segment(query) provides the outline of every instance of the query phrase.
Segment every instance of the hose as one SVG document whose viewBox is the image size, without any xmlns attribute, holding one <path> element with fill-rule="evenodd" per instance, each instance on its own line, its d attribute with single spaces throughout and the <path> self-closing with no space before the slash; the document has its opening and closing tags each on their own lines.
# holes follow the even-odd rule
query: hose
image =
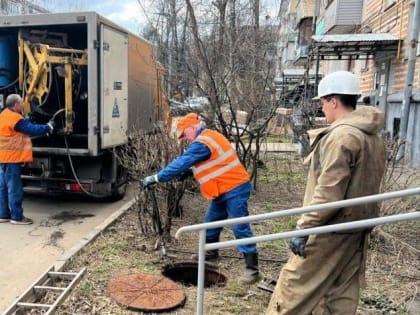
<svg viewBox="0 0 420 315">
<path fill-rule="evenodd" d="M 0 86 L 0 91 L 3 90 L 4 90 L 14 85 L 18 80 L 18 78 L 16 79 L 12 82 L 5 86 L 1 87 Z"/>
<path fill-rule="evenodd" d="M 165 243 L 164 241 L 162 224 L 160 214 L 158 203 L 155 195 L 154 190 L 152 187 L 147 187 L 146 189 L 152 201 L 153 211 L 153 215 L 152 219 L 156 226 L 157 232 L 158 232 L 161 246 L 161 251 L 162 255 L 166 256 L 167 255 L 167 251 L 165 247 Z"/>
<path fill-rule="evenodd" d="M 92 197 L 97 198 L 103 198 L 107 196 L 105 195 L 101 195 L 90 192 L 89 192 L 84 188 L 80 182 L 79 178 L 78 178 L 76 173 L 74 167 L 71 156 L 70 151 L 67 140 L 67 136 L 65 135 L 63 135 L 65 143 L 67 156 L 68 156 L 68 159 L 73 176 L 80 188 L 84 193 Z"/>
<path fill-rule="evenodd" d="M 51 120 L 54 120 L 58 114 L 64 111 L 65 109 L 63 108 L 55 112 L 51 118 Z M 43 137 L 45 137 L 45 135 L 40 135 L 42 136 L 37 136 L 31 137 L 31 139 L 35 139 Z"/>
<path fill-rule="evenodd" d="M 58 114 L 66 110 L 64 109 L 66 108 L 62 108 L 62 109 L 57 110 L 53 115 L 51 119 L 54 120 Z"/>
<path fill-rule="evenodd" d="M 68 144 L 67 137 L 66 135 L 63 135 L 68 159 L 73 176 L 80 188 L 85 194 L 95 198 L 102 198 L 106 197 L 105 195 L 101 195 L 90 192 L 87 191 L 82 185 L 75 171 Z M 63 112 L 66 108 L 62 108 L 57 111 L 56 111 L 52 117 L 52 119 L 55 119 L 59 113 Z M 61 103 L 59 97 L 58 98 L 58 103 L 59 107 L 61 107 Z M 56 83 L 56 87 L 58 90 L 58 87 Z M 57 97 L 59 94 L 57 90 L 57 92 Z"/>
</svg>

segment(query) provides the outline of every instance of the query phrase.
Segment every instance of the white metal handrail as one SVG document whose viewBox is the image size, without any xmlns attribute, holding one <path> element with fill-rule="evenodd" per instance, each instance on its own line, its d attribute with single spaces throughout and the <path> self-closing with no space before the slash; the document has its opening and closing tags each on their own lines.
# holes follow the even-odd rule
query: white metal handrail
<svg viewBox="0 0 420 315">
<path fill-rule="evenodd" d="M 365 228 L 407 220 L 411 220 L 420 219 L 420 211 L 355 221 L 343 223 L 285 232 L 241 239 L 207 244 L 205 243 L 206 233 L 207 229 L 229 226 L 242 223 L 247 223 L 316 211 L 320 212 L 352 206 L 382 201 L 392 199 L 420 194 L 420 187 L 403 190 L 373 195 L 305 207 L 283 210 L 267 213 L 239 218 L 223 220 L 214 222 L 198 224 L 182 227 L 176 233 L 174 237 L 178 239 L 181 233 L 195 231 L 199 231 L 199 249 L 197 292 L 197 310 L 196 314 L 203 315 L 204 287 L 204 272 L 205 252 L 210 250 L 254 243 L 276 240 L 298 236 L 303 236 L 355 229 Z"/>
</svg>

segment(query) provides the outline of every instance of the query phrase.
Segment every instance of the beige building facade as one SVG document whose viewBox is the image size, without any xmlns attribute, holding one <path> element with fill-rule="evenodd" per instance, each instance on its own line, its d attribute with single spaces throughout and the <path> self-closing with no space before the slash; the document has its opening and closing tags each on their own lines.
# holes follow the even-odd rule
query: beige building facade
<svg viewBox="0 0 420 315">
<path fill-rule="evenodd" d="M 420 0 L 290 0 L 289 11 L 296 14 L 296 21 L 295 30 L 297 37 L 295 44 L 296 55 L 293 62 L 289 62 L 288 67 L 299 65 L 305 67 L 301 60 L 306 61 L 306 69 L 314 71 L 322 76 L 338 70 L 346 70 L 354 73 L 360 77 L 362 96 L 365 102 L 378 107 L 386 113 L 386 126 L 384 133 L 391 139 L 398 139 L 401 134 L 401 126 L 407 125 L 406 136 L 407 144 L 405 150 L 405 155 L 413 166 L 420 166 L 420 48 L 418 42 L 418 34 L 412 34 L 415 25 L 420 23 L 414 16 L 420 9 Z M 404 111 L 402 105 L 407 84 L 407 73 L 410 66 L 409 55 L 412 45 L 415 45 L 414 77 L 412 83 L 412 94 L 407 116 Z M 312 36 L 308 39 L 308 25 L 312 25 Z M 308 52 L 305 57 L 301 55 L 302 51 Z M 304 49 L 299 45 L 303 44 L 309 46 Z M 418 43 L 413 43 L 414 36 Z M 403 119 L 408 116 L 408 120 Z"/>
<path fill-rule="evenodd" d="M 412 22 L 413 14 L 409 9 L 410 0 L 402 0 L 398 2 L 375 0 L 365 0 L 361 31 L 370 31 L 373 33 L 389 33 L 395 36 L 400 40 L 398 49 L 394 55 L 390 56 L 376 56 L 375 60 L 371 60 L 366 64 L 360 64 L 359 68 L 362 86 L 361 86 L 363 94 L 371 94 L 382 86 L 387 85 L 387 90 L 388 94 L 398 93 L 404 90 L 406 82 L 407 63 L 409 43 L 409 27 Z M 420 90 L 420 58 L 417 56 L 413 86 L 413 90 Z"/>
</svg>

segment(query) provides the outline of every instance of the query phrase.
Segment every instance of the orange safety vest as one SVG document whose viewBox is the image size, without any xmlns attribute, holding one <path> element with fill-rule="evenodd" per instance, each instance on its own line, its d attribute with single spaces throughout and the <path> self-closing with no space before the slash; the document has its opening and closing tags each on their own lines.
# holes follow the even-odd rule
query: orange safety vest
<svg viewBox="0 0 420 315">
<path fill-rule="evenodd" d="M 248 173 L 245 168 L 241 163 L 235 151 L 228 140 L 220 133 L 216 131 L 205 129 L 194 141 L 200 142 L 206 145 L 211 150 L 211 155 L 208 160 L 195 164 L 192 168 L 194 177 L 200 185 L 200 189 L 203 196 L 207 199 L 214 199 L 250 180 Z"/>
<path fill-rule="evenodd" d="M 15 131 L 14 126 L 22 119 L 23 119 L 22 115 L 7 108 L 0 113 L 0 163 L 16 163 L 31 162 L 33 158 L 32 155 L 32 143 L 30 138 L 28 135 Z"/>
</svg>

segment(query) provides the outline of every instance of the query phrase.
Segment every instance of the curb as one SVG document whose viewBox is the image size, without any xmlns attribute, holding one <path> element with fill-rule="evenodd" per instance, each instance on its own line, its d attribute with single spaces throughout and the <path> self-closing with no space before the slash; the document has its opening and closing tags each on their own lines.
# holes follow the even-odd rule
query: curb
<svg viewBox="0 0 420 315">
<path fill-rule="evenodd" d="M 68 250 L 61 256 L 57 259 L 54 265 L 56 271 L 62 271 L 70 260 L 85 246 L 92 242 L 99 235 L 109 226 L 113 223 L 135 204 L 136 200 L 136 197 L 133 197 L 132 199 L 123 205 L 118 209 L 114 212 L 100 224 L 97 226 L 90 232 L 81 239 L 77 244 Z"/>
</svg>

